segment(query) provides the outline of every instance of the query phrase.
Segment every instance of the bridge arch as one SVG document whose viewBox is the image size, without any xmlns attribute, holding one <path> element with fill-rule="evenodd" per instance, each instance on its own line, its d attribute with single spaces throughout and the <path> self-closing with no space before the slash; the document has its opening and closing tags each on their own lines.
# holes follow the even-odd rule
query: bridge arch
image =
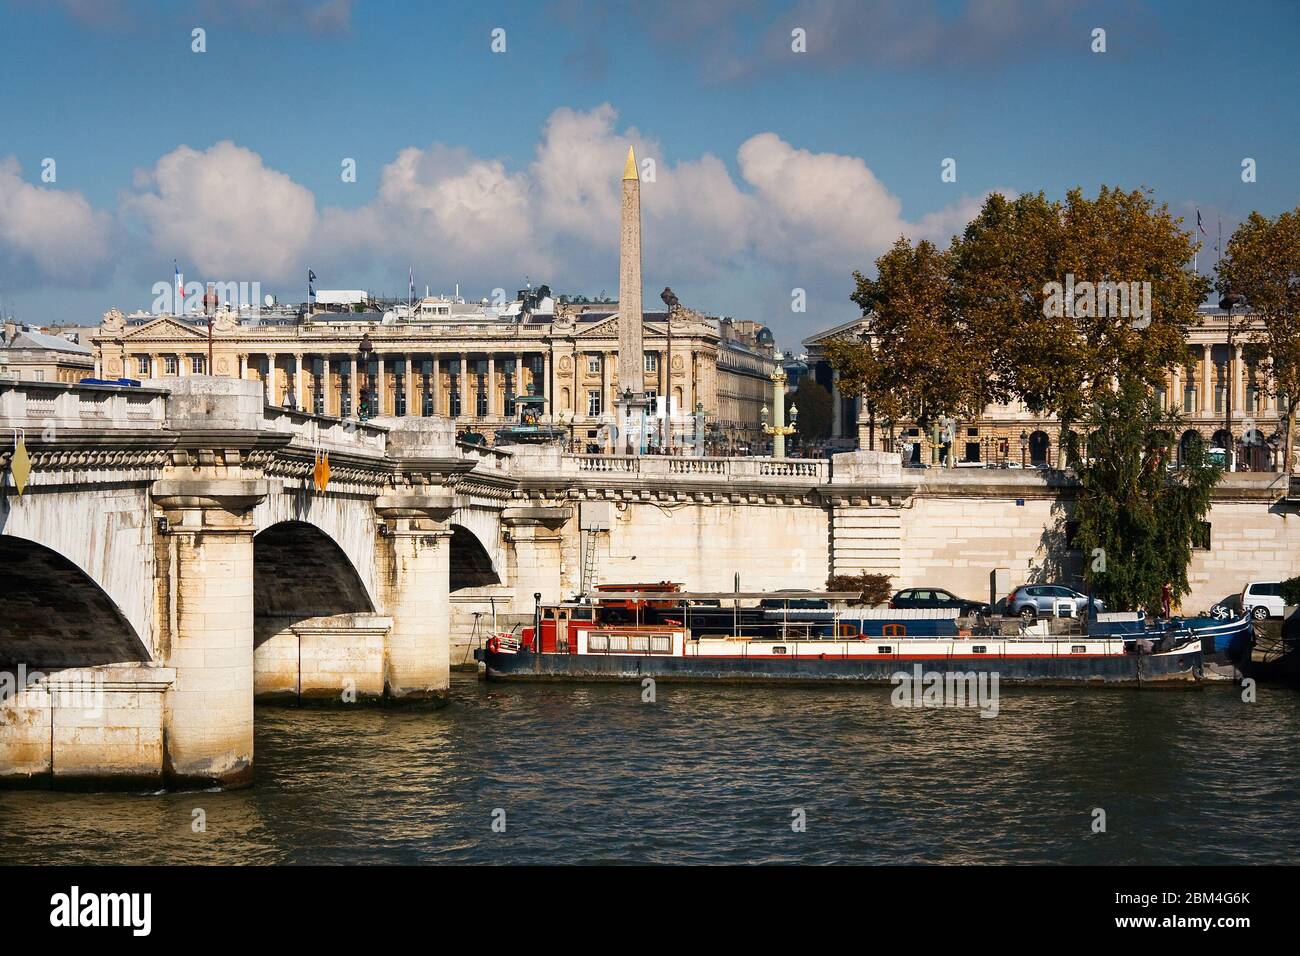
<svg viewBox="0 0 1300 956">
<path fill-rule="evenodd" d="M 106 664 L 150 661 L 150 652 L 119 606 L 93 578 L 66 556 L 38 542 L 0 533 L 0 567 L 5 567 L 4 612 L 0 616 L 0 668 L 24 664 L 31 668 L 85 667 Z"/>
<path fill-rule="evenodd" d="M 278 615 L 303 618 L 348 613 L 367 613 L 375 611 L 375 602 L 352 561 L 336 541 L 315 525 L 303 521 L 288 520 L 278 522 L 258 532 L 254 538 L 254 616 Z"/>
<path fill-rule="evenodd" d="M 253 537 L 253 659 L 254 695 L 264 699 L 337 698 L 349 681 L 362 692 L 376 696 L 383 691 L 382 636 L 388 624 L 373 613 L 377 606 L 349 555 L 328 533 L 306 521 L 284 520 L 260 531 Z"/>
<path fill-rule="evenodd" d="M 372 503 L 364 498 L 343 495 L 318 497 L 301 490 L 273 491 L 254 511 L 254 523 L 258 537 L 280 524 L 303 525 L 320 532 L 320 537 L 310 536 L 303 528 L 298 531 L 299 542 L 321 548 L 322 557 L 327 554 L 334 558 L 336 549 L 365 590 L 365 606 L 373 610 L 382 604 L 382 590 L 375 545 L 375 517 Z M 264 540 L 264 546 L 278 543 L 278 537 Z M 362 602 L 352 601 L 358 607 Z"/>
<path fill-rule="evenodd" d="M 502 583 L 490 552 L 476 534 L 464 525 L 453 522 L 450 526 L 451 533 L 449 558 L 449 589 L 453 592 L 467 588 L 479 587 Z"/>
</svg>

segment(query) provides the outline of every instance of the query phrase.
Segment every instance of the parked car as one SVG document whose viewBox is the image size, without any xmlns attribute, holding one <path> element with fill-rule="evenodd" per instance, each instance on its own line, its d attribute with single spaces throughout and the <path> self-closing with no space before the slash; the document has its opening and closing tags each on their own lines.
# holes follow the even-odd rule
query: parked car
<svg viewBox="0 0 1300 956">
<path fill-rule="evenodd" d="M 1248 583 L 1241 593 L 1240 600 L 1241 607 L 1256 620 L 1263 620 L 1270 617 L 1282 617 L 1286 609 L 1281 594 L 1281 583 L 1274 581 L 1269 582 L 1257 581 Z"/>
<path fill-rule="evenodd" d="M 922 587 L 904 589 L 897 592 L 889 602 L 889 607 L 899 609 L 926 608 L 957 608 L 961 616 L 968 616 L 975 613 L 987 615 L 991 613 L 990 605 L 983 602 L 969 600 L 958 597 L 943 589 Z"/>
<path fill-rule="evenodd" d="M 1075 607 L 1075 614 L 1081 617 L 1086 613 L 1090 600 L 1088 596 L 1072 588 L 1057 584 L 1039 584 L 1037 585 L 1023 585 L 1015 589 L 1005 600 L 1005 608 L 1004 613 L 1019 616 L 1026 620 L 1032 620 L 1041 615 L 1054 615 L 1056 600 L 1066 598 L 1073 600 Z M 1104 602 L 1092 597 L 1091 602 L 1093 613 L 1105 612 Z"/>
</svg>

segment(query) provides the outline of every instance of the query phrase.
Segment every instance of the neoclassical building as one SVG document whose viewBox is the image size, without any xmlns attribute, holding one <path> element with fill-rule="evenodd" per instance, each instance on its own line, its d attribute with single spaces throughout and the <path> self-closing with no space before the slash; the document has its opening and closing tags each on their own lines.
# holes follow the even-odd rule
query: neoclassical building
<svg viewBox="0 0 1300 956">
<path fill-rule="evenodd" d="M 492 437 L 496 429 L 517 421 L 516 397 L 540 394 L 546 420 L 567 427 L 578 445 L 596 440 L 600 426 L 609 422 L 620 391 L 618 305 L 610 302 L 573 305 L 525 289 L 514 303 L 503 309 L 427 298 L 407 312 L 293 311 L 210 307 L 210 314 L 176 315 L 109 311 L 93 337 L 96 377 L 158 379 L 207 373 L 210 317 L 213 373 L 262 381 L 268 403 L 346 419 L 379 415 L 446 416 L 456 420 L 458 428 Z M 771 397 L 771 375 L 779 365 L 769 330 L 756 324 L 713 318 L 677 305 L 670 311 L 644 311 L 643 389 L 649 398 L 667 397 L 678 416 L 702 415 L 715 451 L 761 442 L 761 408 Z"/>
<path fill-rule="evenodd" d="M 1251 348 L 1252 322 L 1249 316 L 1234 315 L 1234 345 L 1228 345 L 1228 315 L 1221 309 L 1205 306 L 1187 339 L 1195 362 L 1170 369 L 1157 394 L 1163 408 L 1177 412 L 1186 422 L 1178 438 L 1180 451 L 1197 435 L 1213 447 L 1227 448 L 1229 441 L 1236 440 L 1240 469 L 1267 470 L 1280 466 L 1281 425 L 1288 396 L 1275 394 Z M 1008 461 L 1016 464 L 1056 466 L 1059 462 L 1059 423 L 1051 416 L 1038 415 L 1019 404 L 988 406 L 978 420 L 957 422 L 953 463 L 971 465 Z M 902 451 L 916 463 L 929 463 L 936 457 L 931 435 L 923 435 L 913 422 L 899 423 L 892 442 L 878 421 L 873 432 L 863 401 L 839 391 L 836 373 L 827 360 L 822 344 L 831 338 L 859 333 L 866 327 L 860 319 L 811 336 L 803 342 L 814 377 L 832 391 L 834 414 L 832 442 L 840 446 Z M 1231 438 L 1225 420 L 1229 393 L 1232 410 Z"/>
</svg>

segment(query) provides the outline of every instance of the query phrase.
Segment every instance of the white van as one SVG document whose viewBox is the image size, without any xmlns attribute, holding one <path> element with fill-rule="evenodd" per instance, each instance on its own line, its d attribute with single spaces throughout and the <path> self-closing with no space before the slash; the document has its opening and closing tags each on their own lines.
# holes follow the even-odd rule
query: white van
<svg viewBox="0 0 1300 956">
<path fill-rule="evenodd" d="M 1251 614 L 1255 620 L 1262 620 L 1271 617 L 1282 617 L 1285 609 L 1281 593 L 1281 582 L 1250 582 L 1243 591 L 1241 597 L 1241 606 L 1245 612 Z"/>
</svg>

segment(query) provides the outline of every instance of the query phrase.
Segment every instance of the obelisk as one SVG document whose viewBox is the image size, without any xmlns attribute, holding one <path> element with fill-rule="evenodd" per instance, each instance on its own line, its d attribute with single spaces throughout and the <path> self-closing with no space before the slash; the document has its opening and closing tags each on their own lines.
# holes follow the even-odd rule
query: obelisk
<svg viewBox="0 0 1300 956">
<path fill-rule="evenodd" d="M 639 177 L 633 148 L 629 146 L 622 182 L 619 304 L 619 339 L 618 384 L 620 396 L 630 390 L 634 400 L 639 402 L 644 390 L 641 236 L 639 189 Z"/>
</svg>

